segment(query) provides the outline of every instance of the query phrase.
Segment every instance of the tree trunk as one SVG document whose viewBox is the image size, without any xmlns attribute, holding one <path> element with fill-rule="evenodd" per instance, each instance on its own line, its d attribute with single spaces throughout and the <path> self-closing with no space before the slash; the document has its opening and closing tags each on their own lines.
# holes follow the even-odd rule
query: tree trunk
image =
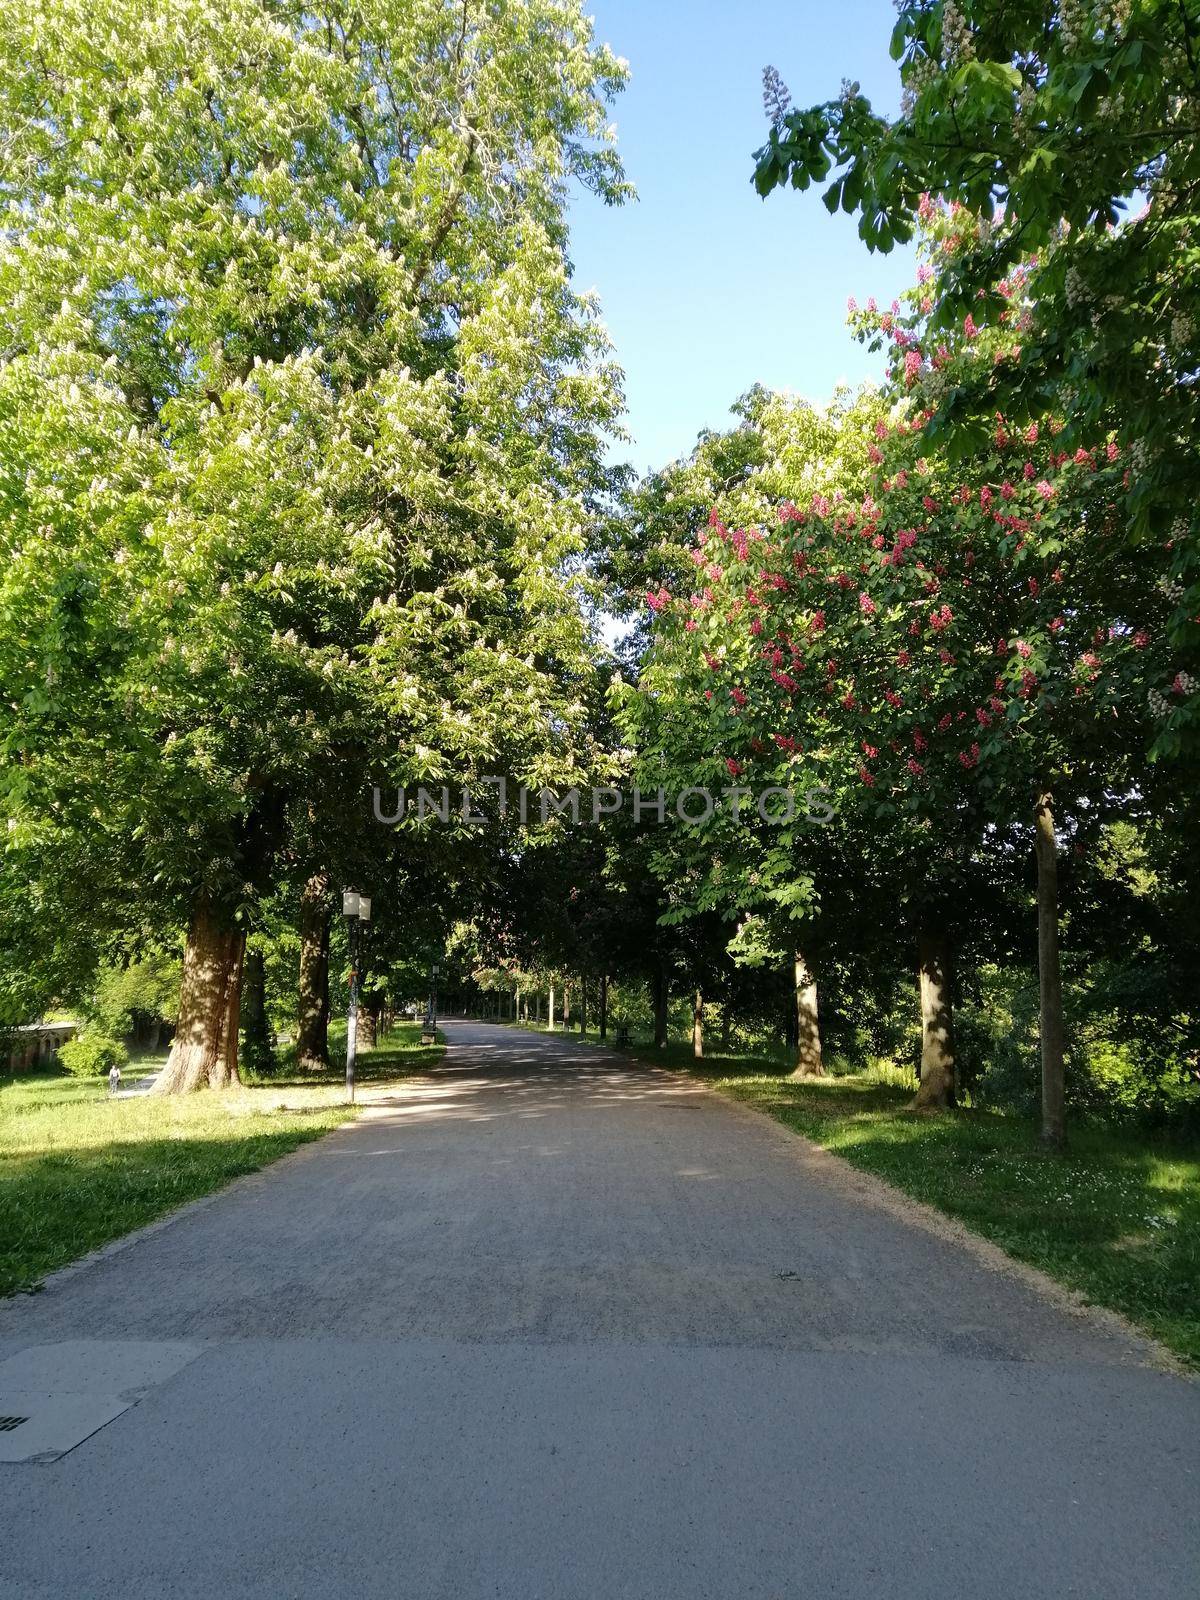
<svg viewBox="0 0 1200 1600">
<path fill-rule="evenodd" d="M 586 978 L 582 978 L 580 984 L 580 1029 L 581 1037 L 585 1036 L 587 1031 L 587 993 Z"/>
<path fill-rule="evenodd" d="M 563 1006 L 562 1019 L 564 1030 L 570 1027 L 570 987 L 564 984 L 563 993 Z"/>
<path fill-rule="evenodd" d="M 1046 791 L 1038 797 L 1035 812 L 1035 847 L 1037 871 L 1038 946 L 1042 1088 L 1042 1141 L 1049 1147 L 1062 1150 L 1066 1142 L 1065 1114 L 1064 1027 L 1059 947 L 1057 847 L 1052 795 Z"/>
<path fill-rule="evenodd" d="M 603 1042 L 607 1040 L 608 988 L 608 979 L 606 973 L 600 976 L 599 993 L 598 1037 Z"/>
<path fill-rule="evenodd" d="M 328 1030 L 330 1006 L 328 981 L 330 915 L 328 902 L 329 880 L 327 873 L 317 873 L 308 879 L 302 892 L 300 915 L 300 967 L 298 1009 L 297 1062 L 302 1069 L 321 1070 L 328 1066 Z"/>
<path fill-rule="evenodd" d="M 703 997 L 701 989 L 697 987 L 694 992 L 693 1003 L 693 1019 L 692 1036 L 693 1056 L 698 1059 L 703 1058 Z"/>
<path fill-rule="evenodd" d="M 240 1000 L 245 934 L 222 923 L 203 896 L 196 903 L 185 946 L 177 1031 L 168 1060 L 153 1089 L 156 1094 L 180 1093 L 200 1088 L 225 1088 L 238 1082 L 237 1059 Z"/>
<path fill-rule="evenodd" d="M 553 1032 L 555 1023 L 555 992 L 554 985 L 550 983 L 548 993 L 548 1014 L 547 1031 Z"/>
<path fill-rule="evenodd" d="M 654 995 L 654 1043 L 656 1048 L 663 1049 L 667 1045 L 668 1025 L 669 987 L 665 966 L 661 966 L 657 971 Z"/>
<path fill-rule="evenodd" d="M 941 1110 L 953 1105 L 955 1098 L 955 1054 L 949 948 L 944 929 L 931 924 L 922 928 L 917 937 L 918 975 L 922 1036 L 919 1086 L 911 1107 L 916 1110 Z"/>
<path fill-rule="evenodd" d="M 261 1074 L 269 1073 L 274 1063 L 265 1002 L 265 961 L 260 949 L 250 949 L 245 953 L 242 992 L 242 1020 L 243 1042 L 241 1065 L 244 1069 Z"/>
<path fill-rule="evenodd" d="M 376 1048 L 378 1039 L 378 1018 L 375 1006 L 371 1001 L 360 1001 L 358 1008 L 357 1043 L 359 1050 L 372 1050 Z"/>
<path fill-rule="evenodd" d="M 798 1079 L 820 1076 L 824 1073 L 819 1022 L 817 985 L 801 951 L 796 951 L 793 964 L 794 1008 L 796 1039 L 796 1061 L 791 1077 Z"/>
</svg>

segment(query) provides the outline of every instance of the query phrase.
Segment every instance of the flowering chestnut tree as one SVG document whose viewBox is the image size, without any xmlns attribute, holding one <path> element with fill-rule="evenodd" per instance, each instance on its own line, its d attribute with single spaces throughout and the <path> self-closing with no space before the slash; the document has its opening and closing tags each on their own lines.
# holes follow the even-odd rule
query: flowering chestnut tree
<svg viewBox="0 0 1200 1600">
<path fill-rule="evenodd" d="M 798 1073 L 821 1071 L 816 944 L 827 959 L 833 951 L 816 933 L 844 926 L 816 916 L 818 906 L 831 898 L 844 899 L 860 852 L 847 856 L 826 828 L 831 803 L 823 771 L 809 775 L 813 794 L 792 805 L 782 793 L 768 799 L 745 789 L 749 760 L 767 788 L 772 782 L 762 738 L 748 734 L 748 693 L 735 671 L 736 638 L 759 627 L 774 591 L 735 592 L 730 588 L 732 567 L 768 558 L 770 541 L 759 526 L 787 494 L 844 499 L 850 486 L 866 482 L 874 421 L 884 413 L 879 396 L 842 394 L 826 412 L 784 397 L 759 396 L 731 437 L 702 439 L 691 462 L 669 470 L 670 479 L 712 481 L 708 469 L 713 459 L 750 464 L 721 481 L 708 514 L 676 522 L 659 541 L 671 552 L 666 574 L 643 598 L 654 627 L 636 692 L 625 697 L 626 732 L 643 753 L 638 776 L 645 788 L 662 784 L 686 814 L 674 814 L 655 855 L 655 866 L 666 887 L 668 921 L 715 913 L 737 924 L 729 949 L 737 961 L 755 965 L 786 960 L 794 974 Z M 701 794 L 685 796 L 690 788 L 722 798 L 709 816 Z M 800 776 L 783 772 L 781 784 Z"/>
<path fill-rule="evenodd" d="M 872 420 L 863 473 L 843 471 L 841 485 L 780 506 L 767 525 L 730 529 L 718 514 L 697 540 L 695 558 L 704 586 L 690 598 L 660 591 L 650 597 L 659 631 L 647 686 L 665 700 L 671 683 L 706 736 L 705 776 L 716 763 L 758 788 L 814 772 L 830 787 L 844 840 L 890 857 L 898 883 L 930 913 L 963 882 L 989 831 L 1034 823 L 1038 842 L 1045 1136 L 1056 1144 L 1063 1138 L 1061 1005 L 1058 990 L 1055 824 L 1079 827 L 1138 778 L 1154 735 L 1156 701 L 1191 693 L 1168 632 L 1173 599 L 1162 584 L 1161 550 L 1128 543 L 1121 511 L 1129 467 L 1114 439 L 1066 449 L 1061 422 L 1052 416 L 1019 429 L 996 417 L 987 442 L 964 462 L 942 450 L 931 426 L 945 390 L 977 366 L 1011 361 L 1021 335 L 1020 316 L 985 330 L 968 317 L 955 335 L 940 335 L 930 323 L 934 268 L 925 262 L 917 287 L 891 309 L 852 309 L 859 332 L 889 349 L 892 408 Z M 953 1092 L 953 1053 L 944 934 L 927 915 L 920 920 L 923 1038 L 920 1104 L 943 1105 Z M 953 218 L 930 218 L 930 253 Z"/>
<path fill-rule="evenodd" d="M 591 646 L 573 585 L 589 523 L 608 481 L 601 440 L 619 412 L 619 382 L 592 304 L 572 290 L 565 253 L 564 186 L 576 180 L 616 203 L 626 191 L 606 127 L 605 103 L 625 74 L 574 4 L 545 0 L 493 10 L 368 2 L 311 6 L 236 0 L 215 8 L 200 0 L 48 0 L 13 11 L 0 39 L 0 123 L 5 221 L 0 250 L 0 790 L 7 830 L 5 872 L 16 885 L 51 872 L 74 880 L 80 933 L 116 925 L 135 900 L 188 927 L 179 1027 L 162 1089 L 225 1084 L 235 1073 L 244 932 L 301 817 L 331 860 L 354 814 L 366 822 L 373 774 L 420 779 L 486 762 L 514 742 L 525 761 L 551 767 L 583 719 L 576 683 Z"/>
<path fill-rule="evenodd" d="M 1193 443 L 1200 423 L 1200 275 L 1197 271 L 1197 232 L 1200 225 L 1200 19 L 1195 6 L 1173 0 L 1051 0 L 1036 6 L 997 5 L 988 0 L 902 0 L 890 45 L 903 81 L 900 116 L 884 117 L 848 82 L 837 97 L 806 109 L 791 106 L 779 73 L 767 69 L 768 140 L 757 154 L 756 185 L 764 196 L 780 185 L 823 184 L 826 206 L 858 215 L 861 236 L 883 251 L 915 234 L 931 193 L 957 207 L 933 292 L 932 319 L 943 334 L 957 330 L 966 316 L 991 329 L 1011 318 L 1013 275 L 1027 272 L 1026 327 L 1011 360 L 961 370 L 943 395 L 933 427 L 944 448 L 967 459 L 982 447 L 997 410 L 1023 429 L 1053 413 L 1061 421 L 1063 446 L 1073 452 L 1111 434 L 1120 441 L 1129 473 L 1120 497 L 1129 536 L 1168 545 L 1161 568 L 1174 602 L 1165 621 L 1190 682 L 1200 674 L 1200 475 Z M 1155 734 L 1155 754 L 1175 758 L 1200 730 L 1200 697 L 1185 691 Z"/>
</svg>

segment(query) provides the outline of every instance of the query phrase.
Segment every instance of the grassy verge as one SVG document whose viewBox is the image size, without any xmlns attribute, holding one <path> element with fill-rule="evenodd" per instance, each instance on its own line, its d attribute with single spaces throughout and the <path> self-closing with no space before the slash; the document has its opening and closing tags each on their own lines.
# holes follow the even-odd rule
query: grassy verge
<svg viewBox="0 0 1200 1600">
<path fill-rule="evenodd" d="M 694 1074 L 719 1091 L 756 1108 L 915 1198 L 932 1205 L 1101 1306 L 1121 1312 L 1188 1362 L 1200 1368 L 1200 1149 L 1172 1139 L 1075 1126 L 1066 1156 L 1044 1154 L 1031 1124 L 1014 1117 L 965 1109 L 937 1117 L 912 1116 L 906 1109 L 912 1089 L 862 1073 L 804 1083 L 790 1082 L 780 1064 L 753 1057 L 719 1056 L 696 1062 L 687 1046 L 675 1044 L 660 1052 L 636 1042 L 630 1052 L 642 1059 Z"/>
<path fill-rule="evenodd" d="M 333 1068 L 326 1074 L 286 1074 L 227 1093 L 110 1099 L 104 1081 L 43 1074 L 0 1077 L 0 1296 L 32 1287 L 47 1274 L 91 1250 L 322 1135 L 355 1114 L 344 1102 L 343 1075 Z M 376 1050 L 360 1055 L 357 1073 L 359 1084 L 394 1080 L 425 1069 L 440 1057 L 442 1046 L 421 1049 L 417 1025 L 401 1023 Z M 125 1075 L 125 1085 L 162 1061 L 135 1061 Z"/>
</svg>

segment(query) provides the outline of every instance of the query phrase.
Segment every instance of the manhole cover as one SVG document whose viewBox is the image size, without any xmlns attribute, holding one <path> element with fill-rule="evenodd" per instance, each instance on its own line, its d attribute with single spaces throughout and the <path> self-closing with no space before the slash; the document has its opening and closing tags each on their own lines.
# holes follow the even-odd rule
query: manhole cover
<svg viewBox="0 0 1200 1600">
<path fill-rule="evenodd" d="M 29 1420 L 26 1416 L 20 1416 L 9 1415 L 7 1416 L 0 1416 L 0 1432 L 11 1431 L 17 1428 Z"/>
</svg>

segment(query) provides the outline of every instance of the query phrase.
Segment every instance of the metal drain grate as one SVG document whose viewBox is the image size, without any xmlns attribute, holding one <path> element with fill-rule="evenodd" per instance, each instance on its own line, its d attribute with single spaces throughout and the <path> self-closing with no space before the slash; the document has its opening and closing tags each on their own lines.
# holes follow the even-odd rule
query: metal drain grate
<svg viewBox="0 0 1200 1600">
<path fill-rule="evenodd" d="M 0 1432 L 11 1431 L 17 1428 L 29 1420 L 27 1417 L 11 1415 L 0 1415 Z"/>
</svg>

